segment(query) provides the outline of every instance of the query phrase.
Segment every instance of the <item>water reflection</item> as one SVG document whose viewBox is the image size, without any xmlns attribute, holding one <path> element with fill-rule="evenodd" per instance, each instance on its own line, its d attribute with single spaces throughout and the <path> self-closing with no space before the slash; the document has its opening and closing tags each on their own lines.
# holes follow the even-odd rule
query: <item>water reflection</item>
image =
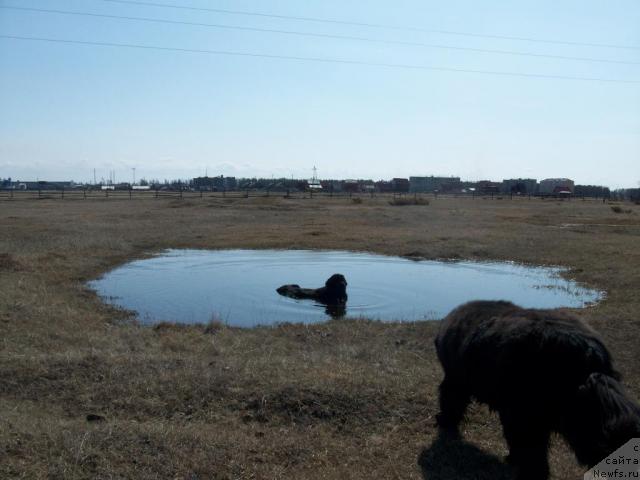
<svg viewBox="0 0 640 480">
<path fill-rule="evenodd" d="M 330 304 L 325 305 L 325 313 L 332 318 L 337 319 L 345 317 L 347 313 L 347 305 L 346 300 L 344 303 Z"/>
</svg>

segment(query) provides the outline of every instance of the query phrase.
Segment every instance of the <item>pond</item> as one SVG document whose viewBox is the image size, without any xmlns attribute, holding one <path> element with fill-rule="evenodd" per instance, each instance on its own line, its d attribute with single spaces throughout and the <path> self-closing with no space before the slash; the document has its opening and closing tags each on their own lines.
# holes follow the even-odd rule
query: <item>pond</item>
<svg viewBox="0 0 640 480">
<path fill-rule="evenodd" d="M 561 268 L 529 267 L 511 263 L 420 261 L 397 257 L 342 251 L 272 250 L 169 250 L 152 258 L 132 262 L 115 269 L 89 284 L 108 303 L 137 312 L 138 319 L 143 323 L 154 323 L 166 321 L 184 323 L 206 323 L 215 319 L 232 326 L 245 327 L 291 322 L 313 323 L 326 321 L 332 316 L 359 317 L 387 321 L 415 321 L 440 319 L 456 306 L 467 301 L 500 299 L 508 300 L 525 307 L 547 308 L 562 307 L 582 307 L 598 301 L 602 294 L 560 277 Z M 348 301 L 339 313 L 311 300 L 297 300 L 279 295 L 275 289 L 284 284 L 298 284 L 303 287 L 321 287 L 334 272 L 346 276 Z"/>
</svg>

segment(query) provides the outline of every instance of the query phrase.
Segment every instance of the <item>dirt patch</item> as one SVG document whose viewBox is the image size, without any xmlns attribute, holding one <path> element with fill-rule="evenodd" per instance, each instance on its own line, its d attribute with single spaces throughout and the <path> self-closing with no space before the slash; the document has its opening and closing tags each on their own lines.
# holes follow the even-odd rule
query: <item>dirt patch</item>
<svg viewBox="0 0 640 480">
<path fill-rule="evenodd" d="M 248 400 L 244 408 L 247 412 L 243 417 L 244 421 L 270 422 L 276 421 L 307 425 L 318 421 L 335 422 L 342 424 L 355 420 L 362 422 L 370 421 L 385 416 L 384 402 L 379 399 L 367 398 L 363 395 L 353 396 L 320 390 L 301 389 L 290 387 L 282 391 L 261 396 L 256 394 Z"/>
<path fill-rule="evenodd" d="M 15 259 L 13 255 L 9 253 L 0 253 L 0 271 L 8 271 L 15 272 L 24 270 L 22 263 Z"/>
</svg>

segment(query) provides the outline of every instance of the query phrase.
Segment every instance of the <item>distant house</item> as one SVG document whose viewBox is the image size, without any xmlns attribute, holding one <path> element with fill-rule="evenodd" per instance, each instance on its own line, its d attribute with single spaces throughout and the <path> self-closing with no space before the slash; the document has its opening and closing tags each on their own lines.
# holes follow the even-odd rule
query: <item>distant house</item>
<svg viewBox="0 0 640 480">
<path fill-rule="evenodd" d="M 495 194 L 500 192 L 501 183 L 493 182 L 489 180 L 482 180 L 477 182 L 473 188 L 478 192 L 482 194 Z"/>
<path fill-rule="evenodd" d="M 409 179 L 403 178 L 394 178 L 391 180 L 392 190 L 393 192 L 400 193 L 404 193 L 409 192 L 410 188 L 410 184 Z"/>
<path fill-rule="evenodd" d="M 329 192 L 336 192 L 334 193 L 342 192 L 343 188 L 343 181 L 335 180 L 322 180 L 321 183 L 323 190 Z"/>
<path fill-rule="evenodd" d="M 312 191 L 319 191 L 323 190 L 323 188 L 322 183 L 318 180 L 314 178 L 308 181 L 308 189 Z"/>
<path fill-rule="evenodd" d="M 569 192 L 569 195 L 573 194 L 575 189 L 574 181 L 566 178 L 551 178 L 549 179 L 545 179 L 540 182 L 539 189 L 539 193 L 545 195 L 549 195 L 558 194 L 561 192 Z"/>
<path fill-rule="evenodd" d="M 502 185 L 502 192 L 508 194 L 535 194 L 537 190 L 538 186 L 536 179 L 522 178 L 518 178 L 516 179 L 507 179 L 503 180 Z"/>
<path fill-rule="evenodd" d="M 361 191 L 359 182 L 356 180 L 345 180 L 343 184 L 343 191 L 349 193 L 358 193 Z"/>
<path fill-rule="evenodd" d="M 461 179 L 458 177 L 434 177 L 436 176 L 420 177 L 414 176 L 409 178 L 410 186 L 410 192 L 415 193 L 430 193 L 438 191 L 439 192 L 459 190 L 462 188 Z"/>
<path fill-rule="evenodd" d="M 376 182 L 375 181 L 375 186 L 378 192 L 383 193 L 388 193 L 393 191 L 393 189 L 392 185 L 390 181 L 381 180 Z"/>
</svg>

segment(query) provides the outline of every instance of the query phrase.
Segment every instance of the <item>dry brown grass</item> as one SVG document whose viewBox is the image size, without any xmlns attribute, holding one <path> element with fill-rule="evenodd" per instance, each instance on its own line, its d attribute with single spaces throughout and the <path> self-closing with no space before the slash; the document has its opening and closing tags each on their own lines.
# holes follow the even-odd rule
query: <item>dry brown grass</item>
<svg viewBox="0 0 640 480">
<path fill-rule="evenodd" d="M 356 204 L 347 199 L 286 200 L 273 197 L 261 199 L 117 200 L 55 200 L 2 202 L 0 209 L 0 478 L 176 478 L 183 479 L 288 478 L 334 479 L 353 478 L 443 479 L 466 478 L 469 471 L 484 470 L 484 478 L 502 478 L 505 447 L 497 419 L 481 407 L 474 407 L 465 426 L 466 445 L 444 446 L 435 439 L 434 418 L 441 372 L 431 346 L 437 323 L 398 324 L 363 321 L 334 321 L 315 326 L 286 325 L 276 328 L 236 329 L 214 322 L 207 326 L 145 328 L 127 320 L 126 313 L 103 305 L 83 283 L 124 261 L 166 248 L 307 248 L 346 249 L 429 258 L 506 259 L 529 263 L 566 265 L 575 279 L 608 292 L 607 299 L 596 307 L 577 312 L 604 335 L 633 395 L 640 398 L 639 345 L 640 335 L 640 219 L 637 205 L 623 221 L 603 203 L 575 201 L 437 199 L 427 208 L 394 208 L 383 197 Z M 582 476 L 569 451 L 557 440 L 551 453 L 554 479 Z M 104 421 L 86 421 L 89 414 L 104 416 Z"/>
</svg>

